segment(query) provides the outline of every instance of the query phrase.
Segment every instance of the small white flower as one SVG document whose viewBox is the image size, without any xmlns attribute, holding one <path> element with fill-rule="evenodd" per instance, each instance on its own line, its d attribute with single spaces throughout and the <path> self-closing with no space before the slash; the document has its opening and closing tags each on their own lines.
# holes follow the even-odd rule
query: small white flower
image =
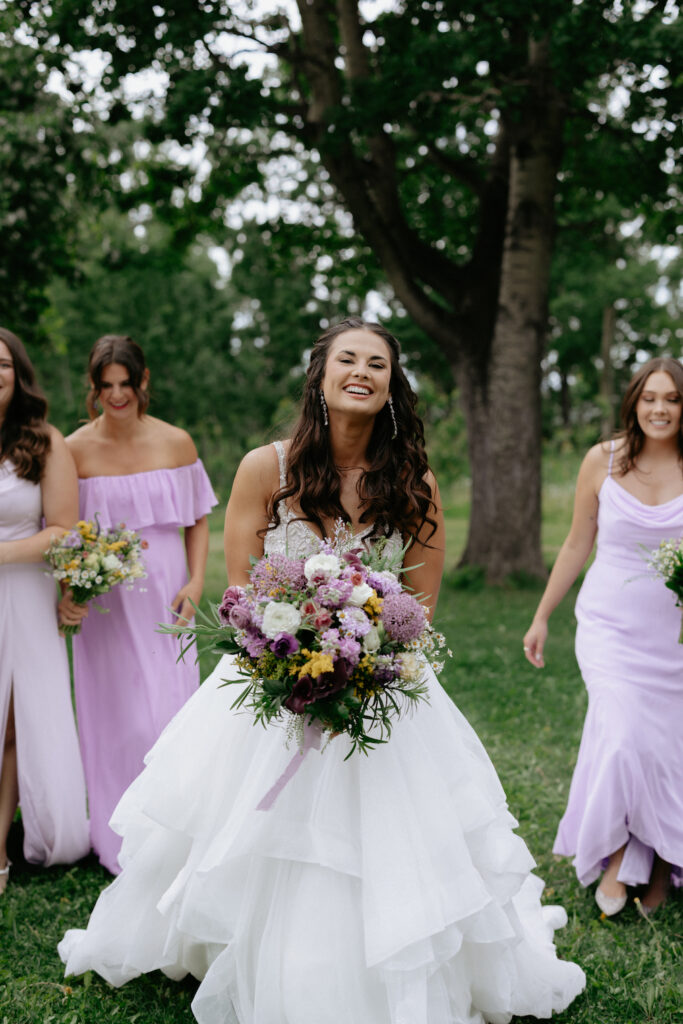
<svg viewBox="0 0 683 1024">
<path fill-rule="evenodd" d="M 354 587 L 348 600 L 349 604 L 359 607 L 362 607 L 375 592 L 370 585 L 364 582 Z"/>
<path fill-rule="evenodd" d="M 101 583 L 103 578 L 102 577 L 101 575 L 97 575 L 95 578 L 95 582 L 96 584 L 100 584 Z"/>
<path fill-rule="evenodd" d="M 404 653 L 400 655 L 401 671 L 401 677 L 408 682 L 417 682 L 421 677 L 423 673 L 423 666 L 420 660 L 415 654 L 408 653 Z"/>
<path fill-rule="evenodd" d="M 308 558 L 304 565 L 304 574 L 309 581 L 315 578 L 336 578 L 341 574 L 342 564 L 335 555 L 320 553 Z"/>
<path fill-rule="evenodd" d="M 380 633 L 376 626 L 373 625 L 362 641 L 362 647 L 366 653 L 373 653 L 379 649 L 380 645 Z"/>
<path fill-rule="evenodd" d="M 261 629 L 264 634 L 271 639 L 275 638 L 278 634 L 283 633 L 295 634 L 301 622 L 301 615 L 299 611 L 293 604 L 286 602 L 270 602 L 265 608 Z"/>
</svg>

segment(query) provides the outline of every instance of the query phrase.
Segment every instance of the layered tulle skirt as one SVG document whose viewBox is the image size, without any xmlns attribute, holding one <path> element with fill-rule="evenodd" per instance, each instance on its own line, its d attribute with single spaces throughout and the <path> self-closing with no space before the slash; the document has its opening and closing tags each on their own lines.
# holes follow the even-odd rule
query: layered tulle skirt
<svg viewBox="0 0 683 1024">
<path fill-rule="evenodd" d="M 157 968 L 176 979 L 189 972 L 201 981 L 192 1008 L 201 1024 L 475 1024 L 508 1021 L 513 1014 L 547 1017 L 566 1006 L 584 987 L 584 974 L 577 965 L 556 959 L 551 933 L 567 919 L 560 907 L 541 908 L 542 882 L 531 874 L 533 859 L 517 834 L 496 773 L 475 733 L 432 676 L 429 701 L 395 726 L 391 740 L 368 755 L 348 754 L 348 742 L 342 735 L 301 758 L 281 727 L 253 726 L 251 716 L 229 710 L 237 688 L 220 686 L 221 680 L 236 675 L 228 656 L 164 731 L 147 758 L 147 767 L 123 796 L 111 824 L 123 837 L 121 875 L 101 895 L 86 930 L 68 931 L 59 948 L 69 974 L 93 969 L 115 985 Z M 256 808 L 293 759 L 297 769 L 267 811 Z"/>
</svg>

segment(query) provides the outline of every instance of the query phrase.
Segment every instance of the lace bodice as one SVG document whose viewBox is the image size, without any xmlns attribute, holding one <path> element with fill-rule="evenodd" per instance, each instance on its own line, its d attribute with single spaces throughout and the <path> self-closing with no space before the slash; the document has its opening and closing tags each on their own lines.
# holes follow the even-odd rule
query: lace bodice
<svg viewBox="0 0 683 1024">
<path fill-rule="evenodd" d="M 277 527 L 268 531 L 264 541 L 264 554 L 281 553 L 293 558 L 306 558 L 318 550 L 319 538 L 306 522 L 296 518 L 294 512 L 281 501 L 278 506 L 280 521 Z M 388 539 L 385 551 L 387 555 L 398 554 L 403 546 L 402 536 L 396 529 Z M 284 486 L 286 479 L 286 465 L 284 449 L 282 442 L 273 442 L 277 453 L 280 471 L 280 485 Z M 359 543 L 366 545 L 370 543 L 368 536 L 373 529 L 369 526 L 357 535 Z"/>
</svg>

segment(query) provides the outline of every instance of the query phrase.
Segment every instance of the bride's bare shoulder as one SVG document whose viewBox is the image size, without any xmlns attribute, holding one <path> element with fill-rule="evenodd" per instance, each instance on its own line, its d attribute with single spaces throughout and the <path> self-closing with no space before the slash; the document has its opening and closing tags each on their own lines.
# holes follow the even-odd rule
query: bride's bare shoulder
<svg viewBox="0 0 683 1024">
<path fill-rule="evenodd" d="M 269 444 L 248 451 L 241 461 L 236 476 L 236 483 L 270 494 L 279 487 L 280 472 L 278 455 L 275 445 Z M 285 451 L 289 442 L 284 442 Z"/>
</svg>

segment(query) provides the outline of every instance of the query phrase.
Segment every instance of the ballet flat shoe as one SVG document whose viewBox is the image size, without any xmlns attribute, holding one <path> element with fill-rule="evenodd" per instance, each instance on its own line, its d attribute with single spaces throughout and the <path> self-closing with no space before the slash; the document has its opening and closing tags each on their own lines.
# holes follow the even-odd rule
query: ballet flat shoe
<svg viewBox="0 0 683 1024">
<path fill-rule="evenodd" d="M 599 886 L 595 892 L 595 900 L 600 910 L 607 917 L 613 916 L 620 912 L 626 904 L 627 898 L 626 894 L 620 897 L 608 897 Z"/>
</svg>

